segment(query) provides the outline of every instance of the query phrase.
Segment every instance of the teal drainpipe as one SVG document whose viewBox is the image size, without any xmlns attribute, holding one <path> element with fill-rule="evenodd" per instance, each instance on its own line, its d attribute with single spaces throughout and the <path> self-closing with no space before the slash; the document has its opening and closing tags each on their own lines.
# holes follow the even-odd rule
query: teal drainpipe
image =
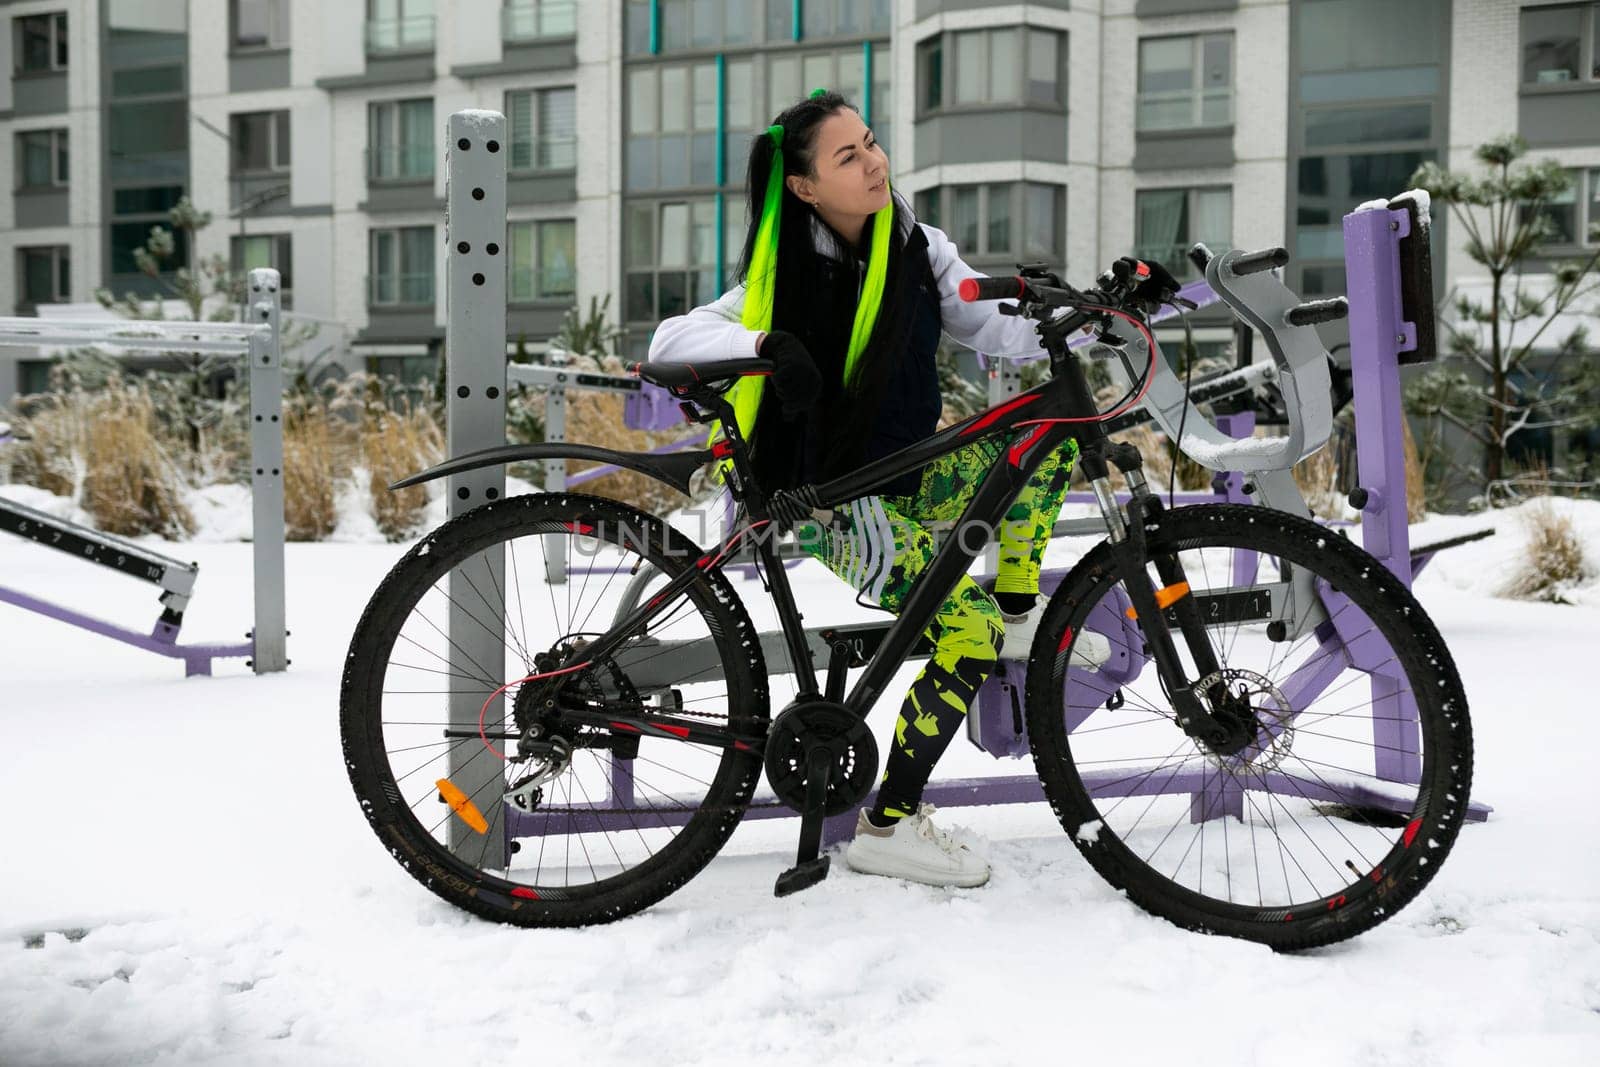
<svg viewBox="0 0 1600 1067">
<path fill-rule="evenodd" d="M 871 41 L 863 41 L 863 80 L 861 113 L 864 124 L 870 127 L 871 123 L 872 102 L 873 66 L 873 56 L 872 45 Z"/>
<path fill-rule="evenodd" d="M 725 272 L 725 196 L 722 189 L 726 182 L 726 127 L 725 122 L 726 100 L 726 63 L 724 54 L 719 53 L 716 57 L 716 147 L 715 178 L 718 189 L 715 198 L 715 254 L 717 285 L 726 285 Z"/>
<path fill-rule="evenodd" d="M 660 54 L 660 0 L 651 0 L 650 7 L 650 21 L 649 48 L 650 54 L 655 55 Z"/>
<path fill-rule="evenodd" d="M 802 38 L 802 0 L 792 0 L 792 41 L 800 41 Z"/>
</svg>

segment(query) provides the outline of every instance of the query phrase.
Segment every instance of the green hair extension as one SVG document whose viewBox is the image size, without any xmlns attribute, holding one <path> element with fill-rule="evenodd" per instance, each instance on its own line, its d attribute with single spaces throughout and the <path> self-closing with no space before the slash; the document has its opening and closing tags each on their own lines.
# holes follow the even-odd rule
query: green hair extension
<svg viewBox="0 0 1600 1067">
<path fill-rule="evenodd" d="M 767 130 L 776 147 L 745 283 L 746 290 L 741 324 L 751 331 L 770 332 L 774 304 L 779 222 L 783 189 L 782 141 L 784 128 L 776 123 Z M 867 272 L 855 315 L 845 360 L 844 379 L 847 386 L 854 384 L 860 356 L 871 337 L 882 301 L 887 273 L 889 244 L 893 223 L 893 199 L 873 216 L 873 227 Z M 743 377 L 725 395 L 733 408 L 741 436 L 748 440 L 755 425 L 765 383 L 764 377 Z M 715 440 L 720 432 L 720 424 L 712 424 L 710 440 Z"/>
</svg>

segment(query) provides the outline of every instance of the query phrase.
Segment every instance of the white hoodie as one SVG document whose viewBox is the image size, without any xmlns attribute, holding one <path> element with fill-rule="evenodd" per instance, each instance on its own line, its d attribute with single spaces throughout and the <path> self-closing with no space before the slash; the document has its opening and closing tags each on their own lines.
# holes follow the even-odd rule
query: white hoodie
<svg viewBox="0 0 1600 1067">
<path fill-rule="evenodd" d="M 957 288 L 964 278 L 982 276 L 960 258 L 956 246 L 942 230 L 917 222 L 927 239 L 929 263 L 939 291 L 941 321 L 944 331 L 961 344 L 991 356 L 1014 357 L 1045 356 L 1030 319 L 998 315 L 995 302 L 966 303 L 957 296 Z M 651 338 L 648 359 L 655 362 L 709 361 L 757 357 L 756 342 L 761 332 L 746 329 L 741 322 L 746 287 L 741 283 L 714 301 L 662 321 Z M 818 252 L 842 260 L 847 255 L 830 229 L 813 216 L 812 233 Z"/>
</svg>

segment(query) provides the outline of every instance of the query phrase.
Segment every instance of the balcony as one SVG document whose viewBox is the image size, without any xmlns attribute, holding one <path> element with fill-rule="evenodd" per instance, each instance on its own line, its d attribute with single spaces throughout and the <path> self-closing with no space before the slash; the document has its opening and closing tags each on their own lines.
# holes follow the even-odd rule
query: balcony
<svg viewBox="0 0 1600 1067">
<path fill-rule="evenodd" d="M 434 278 L 431 272 L 406 273 L 369 275 L 368 280 L 368 302 L 370 307 L 420 307 L 434 305 Z"/>
<path fill-rule="evenodd" d="M 366 27 L 366 53 L 371 56 L 382 56 L 433 51 L 435 41 L 435 17 L 430 15 L 368 20 Z"/>
<path fill-rule="evenodd" d="M 574 35 L 576 31 L 576 0 L 523 0 L 523 2 L 507 4 L 501 11 L 502 38 L 506 43 L 519 43 Z"/>
</svg>

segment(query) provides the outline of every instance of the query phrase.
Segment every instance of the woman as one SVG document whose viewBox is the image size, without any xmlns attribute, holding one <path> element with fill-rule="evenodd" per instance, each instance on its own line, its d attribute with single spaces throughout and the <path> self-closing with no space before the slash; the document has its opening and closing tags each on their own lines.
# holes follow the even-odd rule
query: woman
<svg viewBox="0 0 1600 1067">
<path fill-rule="evenodd" d="M 942 231 L 916 222 L 906 205 L 889 191 L 887 158 L 854 108 L 841 95 L 821 90 L 787 110 L 753 143 L 747 172 L 751 222 L 741 259 L 741 283 L 712 303 L 661 323 L 651 342 L 650 359 L 668 362 L 758 356 L 775 363 L 768 390 L 760 378 L 743 379 L 733 400 L 761 484 L 770 490 L 829 479 L 933 434 L 942 409 L 934 358 L 942 329 L 967 346 L 992 354 L 1038 354 L 1038 341 L 1027 319 L 997 316 L 991 306 L 965 304 L 956 297 L 959 281 L 976 275 Z M 1000 658 L 1025 658 L 1037 625 L 1039 565 L 1067 486 L 1076 446 L 1071 444 L 1042 465 L 1001 524 L 1000 563 L 992 596 L 965 575 L 941 607 L 928 633 L 936 649 L 904 700 L 875 807 L 862 811 L 845 861 L 856 870 L 937 885 L 977 886 L 990 877 L 986 861 L 933 825 L 920 798 L 934 765 L 959 729 L 977 691 Z M 799 530 L 803 547 L 884 610 L 897 613 L 913 581 L 935 554 L 928 523 L 957 519 L 1003 442 L 974 443 L 837 510 L 831 527 Z M 1075 656 L 1103 663 L 1109 648 L 1093 648 L 1083 634 Z"/>
</svg>

